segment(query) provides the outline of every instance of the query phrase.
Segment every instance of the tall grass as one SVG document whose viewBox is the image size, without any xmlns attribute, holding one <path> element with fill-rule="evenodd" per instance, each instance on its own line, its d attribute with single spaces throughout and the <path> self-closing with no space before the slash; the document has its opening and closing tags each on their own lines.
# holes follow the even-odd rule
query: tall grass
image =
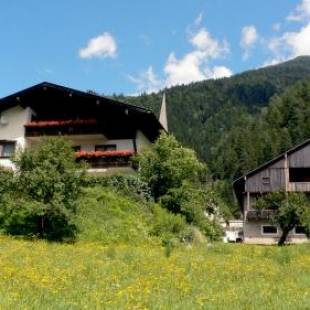
<svg viewBox="0 0 310 310">
<path fill-rule="evenodd" d="M 210 246 L 176 247 L 167 257 L 164 247 L 147 243 L 136 246 L 130 245 L 105 245 L 85 241 L 74 244 L 54 244 L 41 241 L 32 242 L 12 239 L 8 237 L 0 237 L 0 309 L 7 309 L 310 309 L 310 249 L 308 245 L 293 246 L 282 248 L 241 245 L 218 244 Z"/>
</svg>

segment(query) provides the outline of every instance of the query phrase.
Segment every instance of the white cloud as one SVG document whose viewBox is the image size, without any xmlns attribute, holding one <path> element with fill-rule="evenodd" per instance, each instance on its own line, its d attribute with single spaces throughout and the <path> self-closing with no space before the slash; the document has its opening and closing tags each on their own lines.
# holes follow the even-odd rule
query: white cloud
<svg viewBox="0 0 310 310">
<path fill-rule="evenodd" d="M 199 28 L 196 32 L 190 31 L 189 42 L 192 46 L 192 50 L 181 57 L 177 57 L 174 52 L 171 52 L 168 57 L 163 70 L 164 72 L 164 79 L 159 79 L 154 72 L 152 67 L 150 67 L 144 72 L 137 77 L 129 76 L 130 80 L 137 85 L 139 92 L 144 91 L 149 92 L 159 90 L 160 88 L 189 83 L 213 78 L 213 79 L 231 76 L 232 72 L 230 69 L 224 66 L 210 66 L 209 62 L 214 59 L 218 59 L 227 55 L 230 51 L 228 43 L 224 40 L 218 40 L 212 37 L 206 28 Z M 203 15 L 199 15 L 194 23 L 195 25 L 200 24 Z"/>
<path fill-rule="evenodd" d="M 211 58 L 215 59 L 228 53 L 229 53 L 229 48 L 228 43 L 224 40 L 221 42 L 213 38 L 206 28 L 201 28 L 197 33 L 190 38 L 190 43 L 196 48 L 200 51 L 204 53 L 204 57 Z"/>
<path fill-rule="evenodd" d="M 299 31 L 293 32 L 286 32 L 279 37 L 272 38 L 269 42 L 268 47 L 273 54 L 273 58 L 267 61 L 267 64 L 273 64 L 281 62 L 298 56 L 305 55 L 310 55 L 310 22 L 302 27 Z"/>
<path fill-rule="evenodd" d="M 250 55 L 250 51 L 253 47 L 257 41 L 259 37 L 258 33 L 254 25 L 246 25 L 248 26 L 244 26 L 241 31 L 241 38 L 240 45 L 244 51 L 243 55 L 243 59 L 248 59 Z"/>
<path fill-rule="evenodd" d="M 284 34 L 283 39 L 287 45 L 291 50 L 291 56 L 294 57 L 302 55 L 310 55 L 310 21 L 306 26 L 302 27 L 299 32 L 289 32 Z"/>
<path fill-rule="evenodd" d="M 205 79 L 205 75 L 200 67 L 202 63 L 203 57 L 202 53 L 198 51 L 194 51 L 185 55 L 184 57 L 178 60 L 173 52 L 170 54 L 164 68 L 164 71 L 166 75 L 166 86 L 170 87 L 171 86 L 179 84 L 186 84 L 190 83 L 194 81 L 200 81 Z"/>
<path fill-rule="evenodd" d="M 165 85 L 168 87 L 180 84 L 185 84 L 210 78 L 219 78 L 222 74 L 226 75 L 229 74 L 228 71 L 224 72 L 221 66 L 209 69 L 208 62 L 212 59 L 217 59 L 223 57 L 230 52 L 228 43 L 224 40 L 220 41 L 212 37 L 206 28 L 200 28 L 198 31 L 190 36 L 189 41 L 193 46 L 193 50 L 182 57 L 178 59 L 172 51 L 169 56 L 165 65 L 164 70 L 166 77 Z"/>
<path fill-rule="evenodd" d="M 290 14 L 287 18 L 287 20 L 292 21 L 299 21 L 308 20 L 306 19 L 310 18 L 310 0 L 302 0 L 301 2 L 296 8 L 294 12 Z"/>
<path fill-rule="evenodd" d="M 233 75 L 233 72 L 228 68 L 224 66 L 214 66 L 211 70 L 207 69 L 206 73 L 207 77 L 214 79 L 224 78 L 225 77 L 229 77 Z"/>
<path fill-rule="evenodd" d="M 80 49 L 79 52 L 79 56 L 84 59 L 97 58 L 105 58 L 109 57 L 112 58 L 116 57 L 117 49 L 117 45 L 115 40 L 111 34 L 107 32 L 104 32 L 104 33 L 100 35 L 89 40 L 89 41 L 86 46 L 86 47 Z"/>
<path fill-rule="evenodd" d="M 132 82 L 137 85 L 137 91 L 139 94 L 144 93 L 150 93 L 158 91 L 159 89 L 163 87 L 163 83 L 157 76 L 154 72 L 153 68 L 154 67 L 150 66 L 145 71 L 140 73 L 137 77 L 131 76 L 133 75 L 128 75 L 129 80 Z"/>
</svg>

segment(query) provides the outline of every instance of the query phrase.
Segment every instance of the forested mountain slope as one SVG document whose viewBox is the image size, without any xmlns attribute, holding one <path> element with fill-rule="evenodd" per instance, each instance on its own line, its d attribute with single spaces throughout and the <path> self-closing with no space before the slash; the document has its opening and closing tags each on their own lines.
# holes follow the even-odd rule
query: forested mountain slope
<svg viewBox="0 0 310 310">
<path fill-rule="evenodd" d="M 210 80 L 170 88 L 165 90 L 167 98 L 168 118 L 170 131 L 184 144 L 195 149 L 203 160 L 207 162 L 214 177 L 231 179 L 274 155 L 282 146 L 274 146 L 269 152 L 266 148 L 261 155 L 261 148 L 268 142 L 266 137 L 256 138 L 259 130 L 265 131 L 266 124 L 261 126 L 262 108 L 268 106 L 273 96 L 280 94 L 288 87 L 299 81 L 310 79 L 310 56 L 303 56 L 284 63 L 242 73 L 229 78 Z M 136 97 L 119 98 L 130 103 L 147 107 L 158 113 L 162 96 L 162 92 L 155 94 L 146 94 Z M 285 147 L 296 141 L 290 141 L 291 137 L 286 136 Z M 276 144 L 282 143 L 280 137 L 274 136 Z"/>
</svg>

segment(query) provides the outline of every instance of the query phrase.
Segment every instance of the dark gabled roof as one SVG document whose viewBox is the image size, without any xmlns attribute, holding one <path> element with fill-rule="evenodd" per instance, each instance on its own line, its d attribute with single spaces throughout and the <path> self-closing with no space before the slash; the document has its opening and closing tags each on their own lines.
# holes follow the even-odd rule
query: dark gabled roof
<svg viewBox="0 0 310 310">
<path fill-rule="evenodd" d="M 310 139 L 306 139 L 303 143 L 297 145 L 282 153 L 276 157 L 269 161 L 250 171 L 246 173 L 240 177 L 236 179 L 235 179 L 233 183 L 235 183 L 245 178 L 253 175 L 259 172 L 265 168 L 271 165 L 281 159 L 285 157 L 285 155 L 288 155 L 310 144 Z"/>
<path fill-rule="evenodd" d="M 106 104 L 110 104 L 117 105 L 124 108 L 135 110 L 148 113 L 153 113 L 151 110 L 141 107 L 128 104 L 115 100 L 99 95 L 90 92 L 86 92 L 71 88 L 44 81 L 40 83 L 12 94 L 7 96 L 0 99 L 0 112 L 8 108 L 17 105 L 22 104 L 15 99 L 20 98 L 37 90 L 46 87 L 46 88 L 55 89 L 60 91 L 69 93 L 73 93 L 79 96 L 91 98 L 98 100 L 104 100 Z"/>
<path fill-rule="evenodd" d="M 86 116 L 93 115 L 104 118 L 107 132 L 112 128 L 111 138 L 116 135 L 120 136 L 125 135 L 131 135 L 137 129 L 141 129 L 152 142 L 158 137 L 160 131 L 164 129 L 152 111 L 145 108 L 128 104 L 102 96 L 47 82 L 43 82 L 0 99 L 0 112 L 7 109 L 18 105 L 24 107 L 30 107 L 43 118 L 55 117 L 55 115 L 61 115 L 63 112 L 64 117 L 72 112 L 81 113 Z"/>
</svg>

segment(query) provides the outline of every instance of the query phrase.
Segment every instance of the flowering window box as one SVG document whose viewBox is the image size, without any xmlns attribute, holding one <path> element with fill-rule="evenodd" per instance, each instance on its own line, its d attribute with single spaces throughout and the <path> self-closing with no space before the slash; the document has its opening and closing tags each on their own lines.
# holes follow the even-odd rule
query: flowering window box
<svg viewBox="0 0 310 310">
<path fill-rule="evenodd" d="M 75 153 L 78 161 L 84 160 L 89 163 L 91 167 L 95 167 L 99 168 L 101 167 L 122 166 L 130 166 L 131 164 L 130 159 L 134 154 L 134 152 L 130 150 L 117 150 L 115 151 L 90 151 L 92 152 L 80 151 Z"/>
<path fill-rule="evenodd" d="M 26 124 L 25 127 L 28 128 L 37 128 L 44 127 L 42 128 L 51 127 L 72 126 L 79 125 L 92 125 L 97 124 L 97 120 L 93 119 L 81 119 L 77 120 L 56 120 L 32 121 Z"/>
<path fill-rule="evenodd" d="M 26 132 L 26 136 L 31 137 L 46 135 L 59 135 L 63 134 L 67 135 L 74 134 L 92 134 L 101 133 L 101 129 L 99 124 L 96 119 L 81 119 L 77 120 L 46 120 L 32 121 L 26 124 L 25 125 Z"/>
</svg>

